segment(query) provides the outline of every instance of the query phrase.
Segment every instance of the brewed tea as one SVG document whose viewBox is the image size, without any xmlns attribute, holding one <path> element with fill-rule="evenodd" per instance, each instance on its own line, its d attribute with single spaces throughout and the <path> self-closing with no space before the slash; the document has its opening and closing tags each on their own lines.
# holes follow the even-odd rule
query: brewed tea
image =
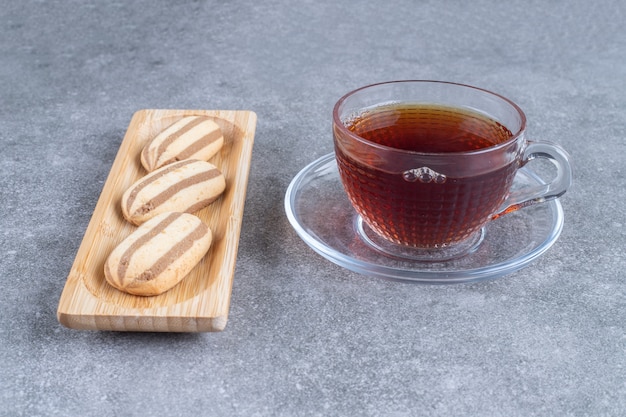
<svg viewBox="0 0 626 417">
<path fill-rule="evenodd" d="M 468 238 L 475 233 L 503 202 L 512 183 L 517 167 L 516 160 L 484 174 L 468 177 L 445 176 L 445 181 L 408 181 L 402 174 L 385 172 L 354 159 L 339 146 L 335 146 L 336 155 L 343 184 L 352 203 L 370 227 L 380 234 L 397 243 L 420 248 L 445 247 Z M 493 146 L 511 139 L 513 135 L 505 126 L 481 114 L 464 109 L 435 105 L 416 105 L 403 103 L 373 108 L 348 122 L 346 127 L 360 137 L 384 146 L 415 152 L 432 153 L 468 152 Z M 339 136 L 346 134 L 342 132 L 335 132 Z"/>
<path fill-rule="evenodd" d="M 422 105 L 396 104 L 375 108 L 350 121 L 347 128 L 359 136 L 370 141 L 390 147 L 404 150 L 428 153 L 466 152 L 492 146 L 506 141 L 512 137 L 511 131 L 501 124 L 487 117 L 475 112 L 463 109 L 437 105 Z"/>
</svg>

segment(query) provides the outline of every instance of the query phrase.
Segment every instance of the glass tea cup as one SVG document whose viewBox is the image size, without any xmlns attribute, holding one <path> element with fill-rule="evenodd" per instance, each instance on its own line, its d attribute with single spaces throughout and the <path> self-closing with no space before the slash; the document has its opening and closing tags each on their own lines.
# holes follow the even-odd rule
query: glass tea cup
<svg viewBox="0 0 626 417">
<path fill-rule="evenodd" d="M 441 261 L 460 257 L 475 250 L 484 237 L 484 226 L 491 220 L 524 207 L 560 197 L 571 185 L 572 174 L 568 154 L 558 145 L 542 141 L 530 141 L 525 138 L 526 116 L 516 104 L 502 96 L 476 87 L 448 82 L 407 80 L 381 83 L 362 87 L 343 96 L 336 104 L 333 111 L 333 131 L 336 159 L 341 180 L 352 205 L 359 215 L 358 231 L 362 239 L 381 251 L 404 258 L 428 261 Z M 556 176 L 546 183 L 517 190 L 511 190 L 517 170 L 536 158 L 546 158 L 556 166 Z"/>
</svg>

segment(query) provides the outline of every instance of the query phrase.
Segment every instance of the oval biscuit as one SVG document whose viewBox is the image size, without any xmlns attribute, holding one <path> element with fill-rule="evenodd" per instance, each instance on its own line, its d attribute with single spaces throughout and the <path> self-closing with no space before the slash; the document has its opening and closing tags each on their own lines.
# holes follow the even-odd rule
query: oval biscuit
<svg viewBox="0 0 626 417">
<path fill-rule="evenodd" d="M 147 296 L 158 295 L 170 289 L 180 282 L 195 266 L 209 250 L 212 240 L 211 230 L 196 216 L 184 213 L 169 212 L 160 214 L 139 227 L 113 250 L 105 262 L 104 271 L 107 282 L 114 287 L 130 294 Z"/>
<path fill-rule="evenodd" d="M 145 169 L 149 172 L 171 163 L 182 160 L 195 159 L 207 161 L 221 149 L 224 143 L 224 139 L 221 129 L 211 118 L 203 116 L 188 116 L 176 122 L 164 130 L 147 143 L 140 155 L 141 162 Z"/>
<path fill-rule="evenodd" d="M 194 213 L 207 206 L 220 196 L 225 188 L 225 178 L 218 168 L 208 162 L 196 160 L 185 160 L 165 166 L 147 175 L 136 182 L 123 194 L 121 201 L 121 207 L 124 218 L 134 224 L 138 225 L 161 213 L 174 211 L 179 212 Z"/>
</svg>

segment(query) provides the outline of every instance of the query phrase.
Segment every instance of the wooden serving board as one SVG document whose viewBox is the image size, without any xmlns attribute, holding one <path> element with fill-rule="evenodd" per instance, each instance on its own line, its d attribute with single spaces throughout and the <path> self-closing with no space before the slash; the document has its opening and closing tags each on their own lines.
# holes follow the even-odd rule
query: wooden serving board
<svg viewBox="0 0 626 417">
<path fill-rule="evenodd" d="M 134 114 L 91 218 L 60 298 L 57 314 L 60 323 L 73 329 L 126 331 L 185 332 L 222 331 L 226 325 L 228 314 L 256 124 L 256 114 L 250 111 L 160 110 L 141 110 Z M 211 116 L 222 130 L 225 142 L 221 151 L 209 161 L 222 171 L 226 179 L 226 189 L 223 195 L 208 207 L 196 213 L 213 231 L 213 243 L 208 253 L 192 271 L 176 286 L 163 294 L 151 297 L 135 296 L 116 290 L 105 281 L 103 269 L 105 261 L 111 251 L 136 228 L 122 217 L 120 199 L 125 190 L 147 173 L 141 165 L 139 155 L 145 144 L 165 128 L 183 117 L 193 115 Z"/>
</svg>

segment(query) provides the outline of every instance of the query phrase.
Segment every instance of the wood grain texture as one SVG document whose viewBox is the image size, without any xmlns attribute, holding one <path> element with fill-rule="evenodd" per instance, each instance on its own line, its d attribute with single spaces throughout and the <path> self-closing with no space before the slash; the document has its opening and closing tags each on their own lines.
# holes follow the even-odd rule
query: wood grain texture
<svg viewBox="0 0 626 417">
<path fill-rule="evenodd" d="M 202 332 L 223 330 L 227 321 L 254 138 L 257 114 L 248 111 L 164 110 L 141 110 L 134 114 L 98 201 L 69 274 L 59 302 L 57 316 L 60 323 L 69 328 L 88 330 L 171 332 Z M 223 131 L 225 141 L 222 150 L 209 160 L 220 169 L 226 178 L 226 189 L 222 196 L 208 207 L 196 213 L 213 231 L 213 243 L 208 253 L 183 281 L 164 294 L 151 297 L 134 296 L 115 289 L 105 281 L 103 269 L 105 260 L 114 247 L 137 228 L 122 218 L 120 199 L 125 190 L 147 173 L 140 163 L 140 152 L 146 143 L 165 128 L 183 117 L 192 115 L 204 115 L 213 118 Z"/>
</svg>

